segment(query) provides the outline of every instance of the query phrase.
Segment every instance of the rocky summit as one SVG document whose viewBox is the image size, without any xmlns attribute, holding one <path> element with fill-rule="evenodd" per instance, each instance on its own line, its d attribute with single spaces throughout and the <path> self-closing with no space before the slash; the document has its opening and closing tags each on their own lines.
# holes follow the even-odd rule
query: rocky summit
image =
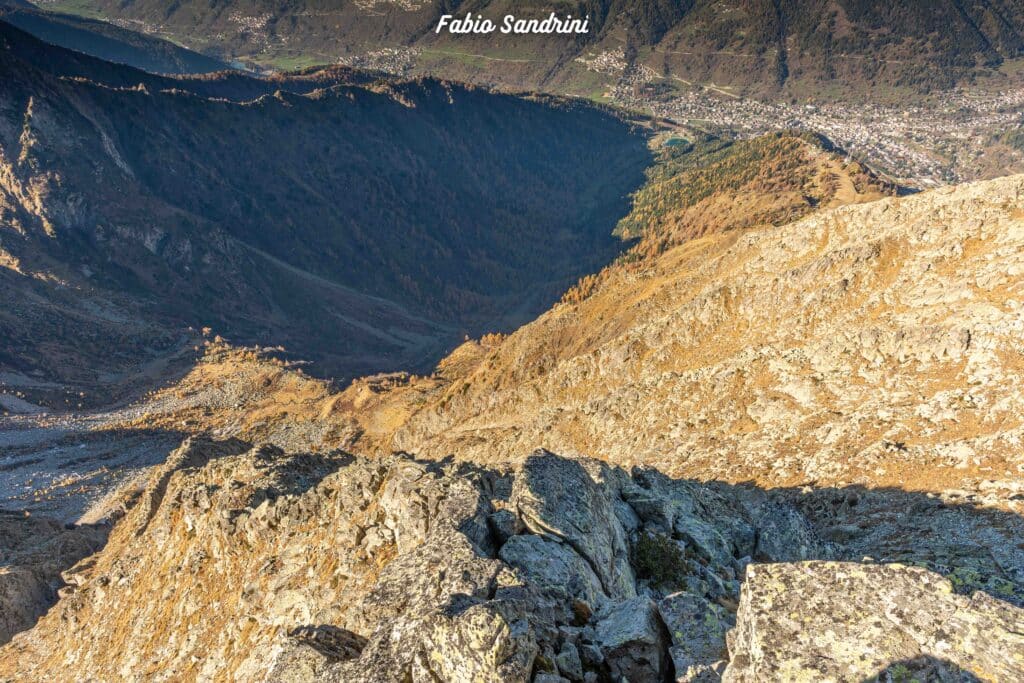
<svg viewBox="0 0 1024 683">
<path fill-rule="evenodd" d="M 823 506 L 870 515 L 880 501 L 852 490 L 796 494 L 673 478 L 649 468 L 622 469 L 600 461 L 536 451 L 516 464 L 485 466 L 449 461 L 422 461 L 405 454 L 370 460 L 345 453 L 287 453 L 273 446 L 190 438 L 137 490 L 127 491 L 104 550 L 66 571 L 60 600 L 36 625 L 0 650 L 0 676 L 9 681 L 61 680 L 71 670 L 77 680 L 454 681 L 696 681 L 835 680 L 976 680 L 1018 680 L 1024 677 L 1024 559 L 1006 549 L 1024 533 L 1019 517 L 1004 520 L 1006 534 L 987 537 L 989 559 L 972 570 L 974 581 L 990 581 L 991 594 L 973 592 L 956 569 L 883 561 L 891 549 L 879 542 L 874 559 L 828 530 L 803 510 Z M 954 524 L 980 523 L 981 511 L 932 505 L 896 492 L 888 494 L 912 516 L 928 516 L 948 551 L 959 545 Z"/>
</svg>

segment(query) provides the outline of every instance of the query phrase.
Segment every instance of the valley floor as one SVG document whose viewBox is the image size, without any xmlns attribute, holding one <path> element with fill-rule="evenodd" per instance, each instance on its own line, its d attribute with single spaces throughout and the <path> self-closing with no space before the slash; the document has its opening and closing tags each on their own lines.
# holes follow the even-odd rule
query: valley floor
<svg viewBox="0 0 1024 683">
<path fill-rule="evenodd" d="M 116 413 L 105 412 L 47 417 L 24 416 L 0 418 L 0 509 L 28 511 L 67 522 L 88 522 L 92 517 L 89 512 L 95 505 L 101 505 L 105 495 L 146 472 L 148 468 L 164 461 L 168 453 L 180 444 L 182 435 L 160 430 L 125 431 L 105 428 L 131 413 L 130 408 Z"/>
</svg>

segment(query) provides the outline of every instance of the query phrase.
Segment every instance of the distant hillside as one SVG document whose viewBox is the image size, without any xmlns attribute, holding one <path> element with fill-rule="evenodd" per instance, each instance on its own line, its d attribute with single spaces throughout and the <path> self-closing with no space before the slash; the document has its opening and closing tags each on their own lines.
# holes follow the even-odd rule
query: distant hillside
<svg viewBox="0 0 1024 683">
<path fill-rule="evenodd" d="M 9 4 L 11 0 L 4 0 L 0 5 L 0 18 L 45 42 L 67 48 L 111 62 L 124 64 L 155 73 L 192 74 L 216 72 L 230 68 L 224 62 L 145 34 L 124 29 L 106 22 L 65 14 L 40 11 L 27 3 Z"/>
<path fill-rule="evenodd" d="M 549 3 L 500 0 L 433 0 L 324 3 L 311 0 L 214 2 L 210 0 L 184 0 L 171 5 L 155 0 L 85 0 L 73 3 L 53 3 L 133 22 L 143 30 L 163 32 L 200 47 L 283 66 L 334 62 L 339 58 L 371 54 L 370 62 L 411 71 L 523 87 L 598 93 L 612 72 L 641 68 L 680 81 L 734 86 L 752 93 L 802 93 L 814 84 L 835 83 L 850 87 L 917 92 L 946 87 L 991 71 L 1005 60 L 1024 56 L 1024 5 L 1014 1 L 913 0 L 893 4 L 866 0 L 644 0 L 571 0 Z M 441 13 L 478 14 L 497 19 L 510 12 L 522 17 L 545 16 L 550 12 L 591 17 L 593 30 L 586 36 L 436 35 L 433 30 Z M 391 57 L 384 48 L 412 47 L 412 55 Z"/>
<path fill-rule="evenodd" d="M 345 70 L 273 80 L 250 80 L 241 75 L 177 80 L 157 77 L 45 45 L 0 22 L 0 262 L 5 300 L 0 325 L 5 342 L 0 363 L 7 369 L 88 383 L 175 341 L 185 326 L 209 326 L 231 338 L 285 346 L 315 363 L 319 373 L 346 376 L 404 366 L 427 367 L 464 335 L 511 327 L 544 309 L 576 278 L 613 257 L 618 242 L 610 235 L 650 157 L 644 138 L 623 121 L 591 106 L 561 101 L 515 98 L 433 81 L 344 86 Z"/>
</svg>

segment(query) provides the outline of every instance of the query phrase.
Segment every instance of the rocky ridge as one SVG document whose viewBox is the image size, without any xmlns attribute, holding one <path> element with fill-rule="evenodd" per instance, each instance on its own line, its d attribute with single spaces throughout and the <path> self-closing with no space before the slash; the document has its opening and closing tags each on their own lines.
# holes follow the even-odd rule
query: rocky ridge
<svg viewBox="0 0 1024 683">
<path fill-rule="evenodd" d="M 711 212 L 689 209 L 667 234 L 691 236 L 645 252 L 647 237 L 632 252 L 541 317 L 509 336 L 493 335 L 461 345 L 428 376 L 393 374 L 360 379 L 341 392 L 252 354 L 215 345 L 186 378 L 133 410 L 136 417 L 117 422 L 120 429 L 210 430 L 256 442 L 269 441 L 289 450 L 344 448 L 353 452 L 387 454 L 400 449 L 434 460 L 449 456 L 484 463 L 517 459 L 540 445 L 558 453 L 592 455 L 622 466 L 652 465 L 671 475 L 736 482 L 750 480 L 769 487 L 864 485 L 930 492 L 947 501 L 980 501 L 1001 509 L 1024 512 L 1017 448 L 1022 415 L 1020 338 L 1024 219 L 1019 210 L 1024 177 L 1016 177 L 821 211 L 788 225 L 741 225 L 721 232 L 687 229 L 713 224 Z M 728 196 L 715 196 L 713 205 L 728 205 Z"/>
<path fill-rule="evenodd" d="M 844 545 L 824 539 L 809 517 L 784 497 L 750 488 L 672 479 L 650 468 L 625 470 L 588 458 L 563 458 L 542 450 L 509 467 L 420 461 L 405 455 L 371 460 L 344 454 L 287 454 L 275 447 L 195 438 L 185 442 L 126 503 L 103 551 L 66 572 L 61 601 L 34 627 L 0 650 L 0 676 L 5 680 L 38 680 L 69 674 L 88 680 L 478 681 L 763 680 L 767 671 L 805 672 L 816 680 L 861 680 L 918 657 L 946 672 L 968 672 L 995 681 L 1024 675 L 1023 609 L 980 593 L 968 598 L 953 593 L 953 583 L 926 569 L 895 564 L 843 563 Z M 875 641 L 873 658 L 813 657 L 842 638 L 841 631 L 817 630 L 812 651 L 788 632 L 808 619 L 826 623 L 828 613 L 850 630 L 866 618 L 888 636 Z M 848 505 L 855 496 L 848 491 L 835 498 Z"/>
<path fill-rule="evenodd" d="M 1024 464 L 1018 450 L 1024 406 L 1020 337 L 1024 324 L 1024 212 L 1024 176 L 1013 177 L 822 211 L 785 226 L 761 226 L 710 234 L 677 245 L 649 260 L 614 265 L 581 301 L 566 301 L 500 341 L 467 346 L 438 386 L 385 391 L 376 399 L 377 413 L 350 412 L 360 430 L 353 443 L 414 452 L 423 457 L 456 457 L 479 460 L 515 458 L 539 445 L 562 454 L 589 454 L 620 465 L 645 464 L 677 476 L 738 481 L 753 479 L 767 486 L 859 483 L 939 492 L 965 489 L 998 491 L 1004 502 L 1013 506 Z M 381 429 L 373 417 L 407 405 L 406 417 Z"/>
</svg>

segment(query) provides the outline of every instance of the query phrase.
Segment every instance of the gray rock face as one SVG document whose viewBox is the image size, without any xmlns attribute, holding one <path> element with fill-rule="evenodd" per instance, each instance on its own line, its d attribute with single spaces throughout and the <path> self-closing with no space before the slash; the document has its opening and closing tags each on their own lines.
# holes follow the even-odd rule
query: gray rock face
<svg viewBox="0 0 1024 683">
<path fill-rule="evenodd" d="M 719 679 L 727 659 L 729 680 L 853 680 L 905 660 L 935 669 L 960 667 L 986 680 L 1021 680 L 1020 609 L 992 598 L 952 595 L 953 584 L 923 569 L 836 563 L 750 564 L 750 557 L 829 556 L 838 549 L 819 540 L 809 519 L 786 499 L 742 488 L 673 480 L 651 470 L 624 471 L 593 460 L 561 457 L 542 451 L 507 469 L 424 462 L 402 455 L 371 461 L 346 454 L 288 454 L 278 449 L 196 439 L 187 442 L 131 500 L 103 550 L 75 569 L 61 599 L 39 623 L 0 649 L 0 681 L 233 679 L 259 681 L 373 683 L 380 681 L 581 682 L 707 681 Z M 820 501 L 814 512 L 829 529 L 836 524 L 836 510 Z"/>
<path fill-rule="evenodd" d="M 555 662 L 559 672 L 571 681 L 582 681 L 584 676 L 583 665 L 577 648 L 571 641 L 565 641 L 560 652 L 556 655 Z"/>
<path fill-rule="evenodd" d="M 610 597 L 627 598 L 635 595 L 635 579 L 629 561 L 629 553 L 624 531 L 615 513 L 612 493 L 598 485 L 580 462 L 569 461 L 540 450 L 527 460 L 514 484 L 511 503 L 530 532 L 556 538 L 573 548 L 591 567 Z"/>
<path fill-rule="evenodd" d="M 616 604 L 601 618 L 594 629 L 592 639 L 600 649 L 609 672 L 615 681 L 624 678 L 629 681 L 660 680 L 668 670 L 664 629 L 659 619 L 654 603 L 649 598 L 637 597 Z"/>
<path fill-rule="evenodd" d="M 588 563 L 568 545 L 545 537 L 531 534 L 511 537 L 502 547 L 499 554 L 500 558 L 513 567 L 520 570 L 533 587 L 562 598 L 569 605 L 573 599 L 581 600 L 594 607 L 607 600 L 600 581 Z"/>
<path fill-rule="evenodd" d="M 734 622 L 734 616 L 719 605 L 711 603 L 699 596 L 691 593 L 674 593 L 658 602 L 658 612 L 668 631 L 671 641 L 669 651 L 673 664 L 677 681 L 705 681 L 718 679 L 728 657 L 725 647 L 726 634 Z"/>
<path fill-rule="evenodd" d="M 751 683 L 769 680 L 864 681 L 888 672 L 891 677 L 879 680 L 953 680 L 1024 681 L 1024 610 L 981 593 L 969 597 L 954 594 L 951 582 L 934 573 L 918 567 L 813 561 L 801 563 L 753 565 L 749 568 L 737 617 L 737 625 L 729 638 L 731 660 L 723 679 L 731 683 Z"/>
<path fill-rule="evenodd" d="M 792 507 L 776 503 L 768 503 L 763 506 L 757 518 L 758 534 L 754 558 L 766 562 L 789 562 L 810 559 L 821 559 L 834 556 L 834 549 L 817 537 L 807 520 Z"/>
<path fill-rule="evenodd" d="M 270 681 L 279 681 L 283 683 L 299 683 L 322 678 L 329 666 L 334 662 L 351 660 L 359 657 L 366 645 L 366 639 L 344 629 L 320 626 L 321 627 L 301 627 L 288 633 L 274 664 L 266 678 Z"/>
</svg>

